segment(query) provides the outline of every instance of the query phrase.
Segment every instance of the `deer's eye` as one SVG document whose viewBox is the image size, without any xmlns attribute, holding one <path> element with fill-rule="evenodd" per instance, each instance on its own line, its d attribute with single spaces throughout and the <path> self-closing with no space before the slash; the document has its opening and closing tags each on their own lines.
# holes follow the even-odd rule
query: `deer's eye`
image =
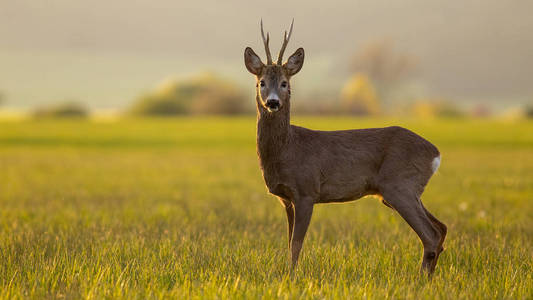
<svg viewBox="0 0 533 300">
<path fill-rule="evenodd" d="M 265 87 L 265 83 L 262 79 L 260 82 L 260 86 L 263 87 Z"/>
<path fill-rule="evenodd" d="M 288 84 L 286 81 L 284 81 L 281 83 L 281 87 L 283 88 L 287 88 Z"/>
</svg>

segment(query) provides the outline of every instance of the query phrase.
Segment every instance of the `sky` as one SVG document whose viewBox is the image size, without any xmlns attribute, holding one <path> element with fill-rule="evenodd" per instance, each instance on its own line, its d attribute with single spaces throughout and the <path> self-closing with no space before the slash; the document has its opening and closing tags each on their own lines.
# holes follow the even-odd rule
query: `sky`
<svg viewBox="0 0 533 300">
<path fill-rule="evenodd" d="M 390 41 L 398 51 L 416 57 L 417 71 L 412 85 L 428 97 L 449 98 L 456 101 L 477 101 L 504 105 L 533 100 L 533 33 L 533 1 L 474 0 L 470 1 L 419 0 L 391 1 L 376 0 L 306 1 L 277 0 L 267 1 L 140 1 L 134 0 L 94 1 L 50 0 L 46 1 L 0 0 L 0 92 L 6 96 L 4 106 L 25 108 L 68 100 L 80 101 L 94 108 L 121 108 L 129 106 L 135 98 L 170 78 L 182 78 L 210 70 L 234 80 L 245 89 L 253 90 L 253 79 L 243 66 L 243 49 L 249 45 L 264 57 L 258 22 L 262 17 L 267 31 L 271 31 L 271 51 L 277 54 L 284 31 L 295 18 L 294 32 L 286 54 L 302 46 L 307 52 L 303 70 L 293 80 L 297 95 L 305 96 L 339 89 L 349 76 L 348 67 L 349 57 L 367 44 L 382 40 Z"/>
</svg>

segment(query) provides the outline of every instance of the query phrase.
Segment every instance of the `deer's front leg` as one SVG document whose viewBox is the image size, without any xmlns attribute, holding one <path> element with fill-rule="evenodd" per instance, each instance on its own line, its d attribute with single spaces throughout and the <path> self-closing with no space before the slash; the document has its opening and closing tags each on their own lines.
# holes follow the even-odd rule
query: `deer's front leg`
<svg viewBox="0 0 533 300">
<path fill-rule="evenodd" d="M 278 198 L 284 207 L 286 211 L 287 218 L 288 224 L 288 243 L 289 251 L 291 248 L 291 242 L 294 225 L 294 207 L 292 203 L 288 200 L 282 198 Z"/>
<path fill-rule="evenodd" d="M 295 216 L 293 233 L 291 243 L 292 265 L 291 271 L 293 271 L 296 267 L 299 256 L 303 243 L 306 234 L 311 218 L 313 210 L 313 199 L 300 199 L 303 201 L 294 202 L 294 216 Z"/>
</svg>

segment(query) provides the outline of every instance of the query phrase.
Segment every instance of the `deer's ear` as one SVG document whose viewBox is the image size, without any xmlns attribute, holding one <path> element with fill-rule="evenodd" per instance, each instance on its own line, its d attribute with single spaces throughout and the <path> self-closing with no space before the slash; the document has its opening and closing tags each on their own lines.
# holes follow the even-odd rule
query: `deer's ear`
<svg viewBox="0 0 533 300">
<path fill-rule="evenodd" d="M 287 62 L 283 65 L 285 69 L 286 69 L 289 76 L 290 76 L 294 75 L 300 71 L 303 65 L 304 59 L 304 50 L 303 48 L 299 48 L 288 58 Z"/>
<path fill-rule="evenodd" d="M 261 60 L 255 52 L 249 47 L 247 47 L 244 52 L 244 57 L 245 65 L 249 72 L 255 75 L 257 75 L 261 74 L 262 69 L 264 65 Z"/>
</svg>

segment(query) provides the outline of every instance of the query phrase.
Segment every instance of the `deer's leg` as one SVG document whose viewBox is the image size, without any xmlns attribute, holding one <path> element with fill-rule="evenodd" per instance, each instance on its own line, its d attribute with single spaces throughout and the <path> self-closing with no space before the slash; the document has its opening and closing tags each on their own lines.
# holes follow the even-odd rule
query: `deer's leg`
<svg viewBox="0 0 533 300">
<path fill-rule="evenodd" d="M 292 266 L 291 271 L 293 271 L 296 267 L 305 236 L 310 222 L 313 210 L 313 202 L 311 198 L 307 201 L 294 202 L 294 216 L 295 216 L 293 233 L 291 241 Z"/>
<path fill-rule="evenodd" d="M 294 208 L 293 204 L 289 201 L 285 199 L 280 198 L 281 203 L 284 205 L 286 211 L 288 223 L 288 243 L 289 251 L 291 248 L 291 241 L 293 232 L 294 224 L 294 216 L 295 218 Z"/>
<path fill-rule="evenodd" d="M 426 214 L 430 219 L 433 223 L 435 227 L 439 229 L 441 234 L 441 239 L 439 245 L 439 250 L 437 256 L 443 251 L 443 246 L 442 246 L 446 237 L 447 232 L 447 228 L 445 224 L 440 221 L 435 217 L 422 205 Z"/>
<path fill-rule="evenodd" d="M 424 250 L 423 261 L 421 267 L 421 273 L 426 271 L 429 277 L 434 271 L 440 252 L 441 243 L 443 236 L 439 227 L 435 225 L 427 214 L 418 197 L 408 193 L 403 193 L 396 190 L 391 192 L 387 192 L 383 195 L 386 201 L 395 209 L 417 234 L 422 242 Z"/>
</svg>

